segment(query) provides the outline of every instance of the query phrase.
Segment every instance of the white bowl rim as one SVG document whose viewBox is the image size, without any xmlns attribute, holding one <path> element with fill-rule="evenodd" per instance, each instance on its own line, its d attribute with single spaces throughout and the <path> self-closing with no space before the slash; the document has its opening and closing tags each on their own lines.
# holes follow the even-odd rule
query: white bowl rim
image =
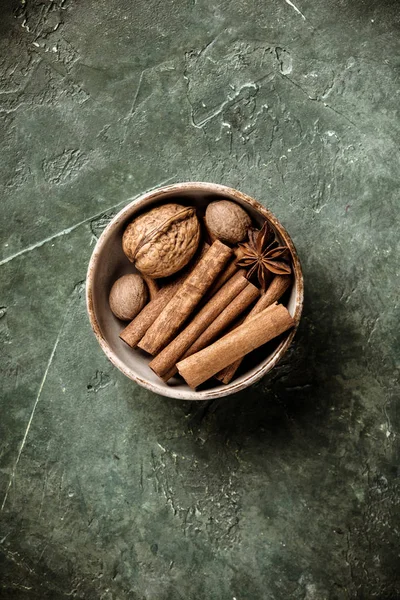
<svg viewBox="0 0 400 600">
<path fill-rule="evenodd" d="M 191 181 L 175 183 L 165 186 L 156 187 L 146 192 L 122 208 L 113 218 L 102 233 L 97 242 L 89 262 L 86 280 L 86 300 L 89 319 L 95 335 L 103 351 L 112 364 L 118 368 L 123 374 L 143 387 L 154 393 L 175 399 L 203 401 L 227 396 L 236 393 L 257 382 L 278 363 L 290 345 L 297 330 L 303 308 L 304 294 L 303 276 L 300 261 L 290 236 L 286 230 L 273 214 L 258 202 L 249 196 L 233 188 L 221 184 Z M 292 255 L 297 287 L 296 291 L 294 319 L 295 325 L 288 335 L 279 345 L 271 357 L 267 360 L 252 374 L 238 381 L 233 381 L 222 388 L 199 391 L 188 389 L 184 391 L 174 389 L 163 382 L 159 384 L 148 381 L 139 376 L 122 361 L 118 357 L 110 347 L 101 330 L 95 313 L 93 299 L 94 276 L 96 263 L 103 247 L 107 243 L 109 233 L 116 228 L 131 210 L 133 206 L 144 205 L 150 200 L 166 194 L 187 192 L 203 191 L 208 193 L 236 198 L 240 198 L 244 203 L 250 205 L 273 223 L 288 245 Z"/>
</svg>

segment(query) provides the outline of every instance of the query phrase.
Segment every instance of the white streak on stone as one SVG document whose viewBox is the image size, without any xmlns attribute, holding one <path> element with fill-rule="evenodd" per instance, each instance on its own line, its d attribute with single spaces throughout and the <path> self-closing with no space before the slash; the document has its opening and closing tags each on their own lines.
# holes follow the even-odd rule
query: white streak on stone
<svg viewBox="0 0 400 600">
<path fill-rule="evenodd" d="M 116 204 L 110 207 L 102 209 L 101 211 L 71 226 L 56 233 L 9 256 L 0 261 L 0 266 L 1 266 L 20 256 L 30 252 L 60 237 L 67 235 L 81 226 L 120 206 L 128 203 L 143 194 L 141 193 L 134 197 L 122 200 Z M 155 187 L 159 187 L 164 185 L 175 179 L 176 175 L 174 175 L 163 181 L 158 183 Z"/>
<path fill-rule="evenodd" d="M 70 310 L 67 310 L 65 314 L 55 342 L 52 349 L 45 371 L 40 384 L 39 388 L 30 416 L 14 465 L 3 500 L 0 512 L 2 512 L 5 506 L 8 497 L 9 491 L 14 481 L 18 464 L 24 447 L 28 436 L 35 412 L 41 396 L 43 388 L 45 383 L 59 343 L 66 318 Z"/>
<path fill-rule="evenodd" d="M 290 6 L 305 20 L 306 20 L 306 18 L 302 12 L 290 1 L 292 0 L 285 0 L 286 3 Z"/>
</svg>

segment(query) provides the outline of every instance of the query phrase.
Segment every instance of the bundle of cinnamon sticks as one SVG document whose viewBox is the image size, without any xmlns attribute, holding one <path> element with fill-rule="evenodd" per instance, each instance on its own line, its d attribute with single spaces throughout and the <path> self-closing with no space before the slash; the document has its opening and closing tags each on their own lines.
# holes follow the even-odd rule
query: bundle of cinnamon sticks
<svg viewBox="0 0 400 600">
<path fill-rule="evenodd" d="M 236 250 L 217 239 L 210 245 L 204 244 L 187 269 L 164 285 L 125 329 L 120 334 L 121 339 L 133 348 L 137 347 L 153 357 L 149 366 L 161 378 L 166 382 L 179 373 L 191 388 L 195 388 L 213 377 L 226 384 L 233 379 L 245 355 L 290 329 L 295 324 L 286 307 L 277 303 L 291 284 L 291 275 L 274 271 L 265 290 L 249 280 L 247 271 L 238 264 Z"/>
</svg>

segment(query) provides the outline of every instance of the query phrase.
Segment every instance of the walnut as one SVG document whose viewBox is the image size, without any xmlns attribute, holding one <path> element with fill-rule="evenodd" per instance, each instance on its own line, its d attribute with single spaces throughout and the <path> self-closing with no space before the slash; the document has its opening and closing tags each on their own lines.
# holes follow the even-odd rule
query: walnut
<svg viewBox="0 0 400 600">
<path fill-rule="evenodd" d="M 116 317 L 122 320 L 128 321 L 133 320 L 136 315 L 140 312 L 147 302 L 148 296 L 148 289 L 141 275 L 135 274 L 129 274 L 123 276 L 116 280 L 111 289 L 109 297 L 109 302 L 111 310 Z"/>
<path fill-rule="evenodd" d="M 209 231 L 212 236 L 228 244 L 234 245 L 242 241 L 246 238 L 248 230 L 251 226 L 251 218 L 239 205 L 231 201 L 225 200 L 218 200 L 210 203 L 207 207 L 205 215 L 206 224 Z"/>
<path fill-rule="evenodd" d="M 136 268 L 144 274 L 155 279 L 169 276 L 180 270 L 188 263 L 195 253 L 198 247 L 200 239 L 200 225 L 194 208 L 170 203 L 153 209 L 137 218 L 126 227 L 122 241 L 123 250 L 129 260 L 135 264 Z"/>
</svg>

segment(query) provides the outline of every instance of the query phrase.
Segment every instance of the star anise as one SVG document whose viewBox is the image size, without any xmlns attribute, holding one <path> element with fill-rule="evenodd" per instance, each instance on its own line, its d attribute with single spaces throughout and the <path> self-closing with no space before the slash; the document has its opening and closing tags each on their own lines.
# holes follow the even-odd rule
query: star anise
<svg viewBox="0 0 400 600">
<path fill-rule="evenodd" d="M 290 255 L 289 250 L 286 246 L 280 246 L 275 233 L 270 224 L 266 221 L 261 230 L 250 229 L 248 233 L 249 240 L 247 243 L 239 244 L 239 258 L 236 262 L 237 265 L 248 269 L 247 279 L 251 279 L 256 274 L 262 290 L 265 291 L 273 274 L 283 275 L 291 273 L 291 268 L 287 261 Z"/>
</svg>

